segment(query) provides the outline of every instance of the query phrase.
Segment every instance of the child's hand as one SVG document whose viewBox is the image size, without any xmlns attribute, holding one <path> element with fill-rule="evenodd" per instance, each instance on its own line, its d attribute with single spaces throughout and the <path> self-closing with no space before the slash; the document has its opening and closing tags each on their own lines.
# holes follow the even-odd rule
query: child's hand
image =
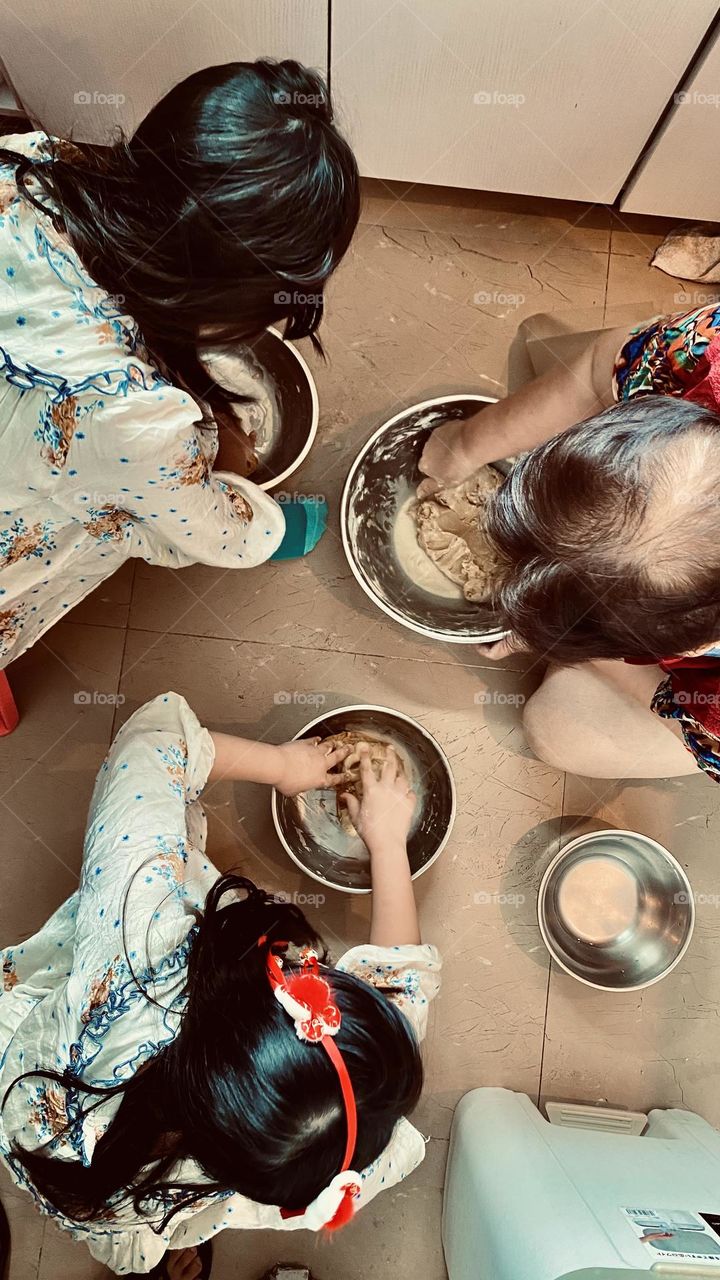
<svg viewBox="0 0 720 1280">
<path fill-rule="evenodd" d="M 397 754 L 391 750 L 383 765 L 380 779 L 376 778 L 370 759 L 368 748 L 362 745 L 357 749 L 360 756 L 360 771 L 363 793 L 361 801 L 349 793 L 345 796 L 351 821 L 371 853 L 385 846 L 400 846 L 405 847 L 416 804 L 416 795 L 409 787 L 408 781 Z"/>
<path fill-rule="evenodd" d="M 330 771 L 350 754 L 350 747 L 341 747 L 331 751 L 324 746 L 320 746 L 321 740 L 318 736 L 314 738 L 295 740 L 279 746 L 277 750 L 280 754 L 280 773 L 275 782 L 276 787 L 284 796 L 293 796 L 309 790 L 338 786 L 344 779 L 344 775 L 340 773 L 333 775 Z"/>
</svg>

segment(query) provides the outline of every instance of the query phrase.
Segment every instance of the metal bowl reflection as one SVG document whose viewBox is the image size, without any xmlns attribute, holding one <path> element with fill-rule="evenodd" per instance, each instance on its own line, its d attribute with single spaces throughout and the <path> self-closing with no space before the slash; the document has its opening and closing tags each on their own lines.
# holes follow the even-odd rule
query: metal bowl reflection
<svg viewBox="0 0 720 1280">
<path fill-rule="evenodd" d="M 209 349 L 204 355 L 214 376 L 227 388 L 253 397 L 257 392 L 252 380 L 256 379 L 269 396 L 273 406 L 272 425 L 267 439 L 256 447 L 260 462 L 251 477 L 252 481 L 265 491 L 275 489 L 291 476 L 306 458 L 317 434 L 319 415 L 318 394 L 312 374 L 301 354 L 277 329 L 270 327 L 252 342 L 234 347 Z"/>
<path fill-rule="evenodd" d="M 664 847 L 643 834 L 620 830 L 603 830 L 576 838 L 557 854 L 546 871 L 539 890 L 538 915 L 542 936 L 552 957 L 569 974 L 587 985 L 607 990 L 624 991 L 646 988 L 666 976 L 680 961 L 691 941 L 695 914 L 692 890 L 683 868 Z"/>
</svg>

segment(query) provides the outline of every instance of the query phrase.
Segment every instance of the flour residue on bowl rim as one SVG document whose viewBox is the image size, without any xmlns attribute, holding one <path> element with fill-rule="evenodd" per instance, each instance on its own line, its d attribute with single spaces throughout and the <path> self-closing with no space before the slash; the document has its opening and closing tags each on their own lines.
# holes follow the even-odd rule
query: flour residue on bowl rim
<svg viewBox="0 0 720 1280">
<path fill-rule="evenodd" d="M 232 393 L 247 399 L 231 406 L 246 434 L 255 434 L 254 448 L 261 461 L 271 453 L 280 431 L 281 421 L 276 382 L 261 363 L 253 350 L 247 346 L 236 350 L 215 349 L 202 355 L 216 381 Z"/>
</svg>

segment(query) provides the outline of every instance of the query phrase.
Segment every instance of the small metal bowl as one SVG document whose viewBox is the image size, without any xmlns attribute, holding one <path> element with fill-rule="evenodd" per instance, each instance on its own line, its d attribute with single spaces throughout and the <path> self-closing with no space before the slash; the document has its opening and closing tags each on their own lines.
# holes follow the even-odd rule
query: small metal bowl
<svg viewBox="0 0 720 1280">
<path fill-rule="evenodd" d="M 645 988 L 664 978 L 681 961 L 693 934 L 695 915 L 693 894 L 687 875 L 673 856 L 660 844 L 642 834 L 621 830 L 603 830 L 575 838 L 556 855 L 542 878 L 538 901 L 538 917 L 542 937 L 552 957 L 565 972 L 587 985 L 604 990 L 629 991 Z"/>
<path fill-rule="evenodd" d="M 492 398 L 468 393 L 438 397 L 416 404 L 393 416 L 378 429 L 364 445 L 348 473 L 341 500 L 341 533 L 345 553 L 353 574 L 368 597 L 394 621 L 430 639 L 460 644 L 491 643 L 508 634 L 499 627 L 496 615 L 488 605 L 468 602 L 458 593 L 458 599 L 443 598 L 420 587 L 402 568 L 394 548 L 394 534 L 400 510 L 424 478 L 418 466 L 421 453 L 434 428 L 448 420 L 468 418 L 486 404 L 495 402 Z"/>
<path fill-rule="evenodd" d="M 302 356 L 291 343 L 286 341 L 277 329 L 270 327 L 246 348 L 262 371 L 272 389 L 277 406 L 277 413 L 271 440 L 259 451 L 259 465 L 249 479 L 265 491 L 275 489 L 297 470 L 306 457 L 316 437 L 319 418 L 319 404 L 316 386 L 310 369 Z M 230 348 L 208 351 L 219 381 L 232 390 L 233 384 L 233 362 L 239 359 Z"/>
<path fill-rule="evenodd" d="M 386 740 L 396 747 L 409 768 L 411 785 L 418 796 L 415 815 L 408 842 L 408 855 L 413 880 L 425 872 L 437 859 L 448 841 L 456 814 L 456 790 L 449 761 L 436 741 L 417 721 L 390 708 L 368 704 L 345 706 L 317 717 L 295 735 L 295 739 L 319 736 L 324 738 L 346 730 L 353 730 Z M 326 886 L 349 893 L 370 893 L 371 887 L 369 855 L 360 838 L 347 835 L 338 824 L 335 816 L 336 798 L 334 791 L 315 791 L 299 797 L 288 798 L 272 790 L 272 816 L 278 836 L 290 857 L 305 873 Z"/>
</svg>

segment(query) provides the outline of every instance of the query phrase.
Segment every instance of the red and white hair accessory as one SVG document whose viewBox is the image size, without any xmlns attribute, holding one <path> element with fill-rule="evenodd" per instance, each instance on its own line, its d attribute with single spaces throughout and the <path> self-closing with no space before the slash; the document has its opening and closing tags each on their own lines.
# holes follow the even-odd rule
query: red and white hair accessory
<svg viewBox="0 0 720 1280">
<path fill-rule="evenodd" d="M 353 1171 L 349 1170 L 337 1175 L 332 1181 L 306 1209 L 297 1214 L 281 1210 L 281 1215 L 284 1220 L 296 1216 L 303 1219 L 296 1225 L 303 1229 L 332 1231 L 340 1229 L 352 1219 L 357 1201 L 361 1193 L 361 1176 Z"/>
<path fill-rule="evenodd" d="M 319 1213 L 326 1215 L 320 1223 L 307 1222 L 308 1226 L 335 1228 L 344 1225 L 352 1217 L 354 1200 L 360 1193 L 360 1179 L 357 1174 L 349 1173 L 357 1139 L 357 1110 L 354 1092 L 345 1061 L 334 1040 L 341 1026 L 341 1013 L 334 999 L 330 983 L 320 974 L 317 954 L 309 949 L 303 952 L 300 972 L 285 976 L 281 958 L 272 948 L 286 949 L 287 943 L 272 943 L 266 957 L 268 979 L 277 1000 L 294 1021 L 298 1039 L 322 1046 L 336 1069 L 346 1112 L 347 1140 L 340 1173 L 304 1213 L 305 1219 L 311 1212 L 314 1220 Z M 263 935 L 257 945 L 266 944 L 267 938 Z"/>
<path fill-rule="evenodd" d="M 270 951 L 267 959 L 268 975 L 276 998 L 293 1020 L 298 1038 L 316 1043 L 321 1042 L 325 1035 L 336 1036 L 341 1024 L 341 1014 L 333 1000 L 330 985 L 320 974 L 317 954 L 312 949 L 302 952 L 302 971 L 286 980 L 280 959 Z"/>
</svg>

